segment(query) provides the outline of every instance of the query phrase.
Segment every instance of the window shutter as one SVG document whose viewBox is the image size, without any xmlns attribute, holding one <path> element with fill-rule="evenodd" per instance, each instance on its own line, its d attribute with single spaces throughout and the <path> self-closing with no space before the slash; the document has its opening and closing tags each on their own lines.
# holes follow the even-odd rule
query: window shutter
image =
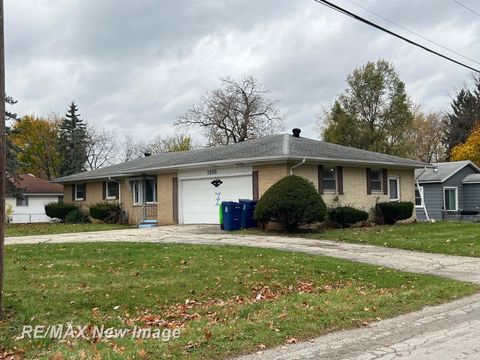
<svg viewBox="0 0 480 360">
<path fill-rule="evenodd" d="M 120 193 L 121 189 L 121 182 L 119 181 L 120 182 L 116 182 L 118 190 L 117 191 L 115 199 L 118 200 L 119 200 Z"/>
<path fill-rule="evenodd" d="M 176 223 L 178 223 L 178 178 L 174 177 L 173 179 L 172 177 L 172 194 L 173 202 L 172 200 L 173 206 L 173 221 Z"/>
<path fill-rule="evenodd" d="M 388 178 L 387 169 L 382 169 L 383 177 L 383 191 L 384 195 L 388 195 Z"/>
<path fill-rule="evenodd" d="M 252 197 L 253 195 L 253 200 L 259 200 L 259 186 L 258 171 L 253 171 L 252 174 L 252 186 L 253 192 Z"/>
<path fill-rule="evenodd" d="M 367 191 L 367 195 L 371 195 L 372 191 L 371 190 L 371 170 L 370 168 L 366 168 L 366 173 Z"/>
<path fill-rule="evenodd" d="M 72 202 L 75 201 L 76 195 L 76 184 L 71 184 L 72 190 Z"/>
<path fill-rule="evenodd" d="M 323 183 L 323 165 L 319 165 L 318 168 L 318 188 L 319 194 L 323 195 L 324 194 Z"/>
<path fill-rule="evenodd" d="M 106 200 L 107 183 L 108 182 L 103 182 L 102 187 L 102 199 L 105 200 Z"/>
<path fill-rule="evenodd" d="M 343 185 L 343 168 L 344 167 L 341 166 L 337 167 L 337 186 L 339 196 L 344 194 Z"/>
<path fill-rule="evenodd" d="M 84 193 L 83 200 L 86 201 L 87 199 L 87 185 L 86 183 L 82 184 L 84 185 Z"/>
</svg>

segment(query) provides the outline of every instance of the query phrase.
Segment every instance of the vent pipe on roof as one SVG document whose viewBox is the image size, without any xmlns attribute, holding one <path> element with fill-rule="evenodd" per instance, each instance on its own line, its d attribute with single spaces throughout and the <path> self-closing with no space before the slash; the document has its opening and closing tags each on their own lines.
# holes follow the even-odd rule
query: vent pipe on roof
<svg viewBox="0 0 480 360">
<path fill-rule="evenodd" d="M 293 136 L 297 138 L 299 138 L 300 137 L 301 129 L 297 128 L 293 128 L 295 129 L 292 129 Z"/>
<path fill-rule="evenodd" d="M 145 151 L 144 154 L 145 157 L 148 157 L 152 155 L 150 151 Z"/>
</svg>

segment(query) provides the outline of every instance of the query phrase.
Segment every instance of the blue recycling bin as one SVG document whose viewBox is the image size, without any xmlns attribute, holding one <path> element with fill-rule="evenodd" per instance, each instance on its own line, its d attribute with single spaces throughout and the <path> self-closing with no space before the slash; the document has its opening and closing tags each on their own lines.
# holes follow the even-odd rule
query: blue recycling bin
<svg viewBox="0 0 480 360">
<path fill-rule="evenodd" d="M 241 228 L 247 228 L 256 227 L 257 223 L 253 217 L 255 208 L 257 204 L 257 200 L 239 199 L 239 203 L 243 204 L 241 223 Z"/>
<path fill-rule="evenodd" d="M 224 230 L 229 231 L 241 230 L 241 222 L 243 206 L 242 204 L 235 202 L 222 202 L 223 218 L 223 222 Z"/>
</svg>

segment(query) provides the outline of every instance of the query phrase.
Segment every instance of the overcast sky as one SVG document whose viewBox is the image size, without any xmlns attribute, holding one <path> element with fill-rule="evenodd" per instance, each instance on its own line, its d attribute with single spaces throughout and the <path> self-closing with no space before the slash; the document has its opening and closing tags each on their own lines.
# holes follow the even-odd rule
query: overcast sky
<svg viewBox="0 0 480 360">
<path fill-rule="evenodd" d="M 301 127 L 304 135 L 316 138 L 315 121 L 323 106 L 328 106 L 345 87 L 346 76 L 357 66 L 382 58 L 394 63 L 412 99 L 427 111 L 448 111 L 451 96 L 463 85 L 471 81 L 471 72 L 344 16 L 311 0 L 83 0 L 5 0 L 7 93 L 19 101 L 12 109 L 20 115 L 31 113 L 40 115 L 52 112 L 64 114 L 70 101 L 75 99 L 85 120 L 117 131 L 119 135 L 127 133 L 146 140 L 157 134 L 173 134 L 172 122 L 192 105 L 208 90 L 218 86 L 220 77 L 253 74 L 271 91 L 270 97 L 279 101 L 279 106 L 286 119 L 286 128 Z M 480 62 L 480 17 L 466 10 L 451 0 L 353 0 L 383 16 Z M 429 46 L 435 47 L 362 10 L 347 0 L 331 0 L 338 4 Z M 466 5 L 480 11 L 480 4 L 474 0 L 460 0 Z"/>
</svg>

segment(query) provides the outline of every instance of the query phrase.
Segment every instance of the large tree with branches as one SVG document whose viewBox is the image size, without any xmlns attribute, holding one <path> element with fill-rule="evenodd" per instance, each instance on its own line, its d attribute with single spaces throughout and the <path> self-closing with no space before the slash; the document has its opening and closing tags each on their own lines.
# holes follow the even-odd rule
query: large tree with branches
<svg viewBox="0 0 480 360">
<path fill-rule="evenodd" d="M 280 132 L 285 127 L 275 101 L 270 100 L 267 96 L 268 91 L 252 76 L 245 76 L 239 80 L 228 77 L 221 79 L 221 86 L 217 89 L 212 90 L 200 99 L 199 103 L 195 105 L 188 111 L 177 118 L 175 125 L 182 127 L 199 127 L 207 138 L 210 146 L 226 145 Z"/>
</svg>

